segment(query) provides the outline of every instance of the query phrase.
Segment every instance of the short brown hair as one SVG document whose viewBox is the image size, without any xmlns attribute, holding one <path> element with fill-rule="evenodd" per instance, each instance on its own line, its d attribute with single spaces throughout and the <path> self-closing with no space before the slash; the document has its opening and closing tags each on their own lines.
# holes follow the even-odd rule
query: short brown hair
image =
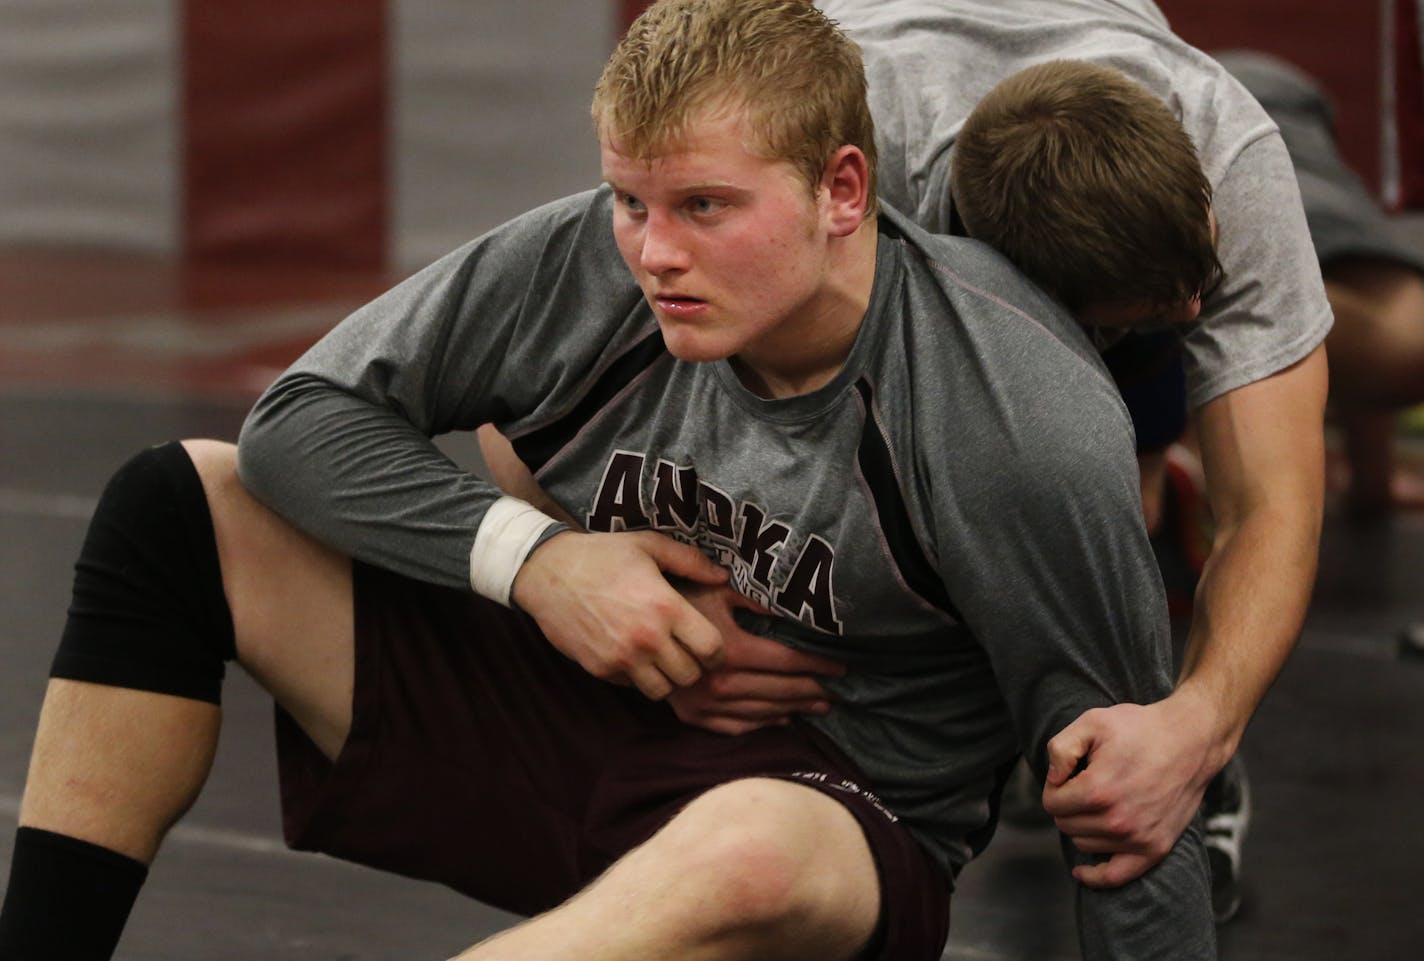
<svg viewBox="0 0 1424 961">
<path fill-rule="evenodd" d="M 1165 103 L 1115 69 L 1082 62 L 1055 61 L 1024 69 L 998 84 L 970 114 L 953 148 L 951 187 L 954 206 L 968 234 L 995 247 L 1035 281 L 1075 311 L 1092 302 L 1142 300 L 1164 307 L 1184 302 L 1214 284 L 1221 270 L 1209 221 L 1211 190 L 1189 136 Z"/>
<path fill-rule="evenodd" d="M 646 161 L 684 137 L 703 110 L 722 107 L 745 110 L 757 143 L 747 146 L 768 157 L 790 161 L 814 192 L 833 153 L 846 144 L 857 146 L 866 156 L 870 171 L 870 193 L 873 208 L 876 161 L 873 124 L 866 97 L 867 86 L 860 49 L 808 0 L 660 0 L 637 18 L 611 56 L 596 87 L 591 111 L 600 138 L 618 137 L 622 151 Z"/>
</svg>

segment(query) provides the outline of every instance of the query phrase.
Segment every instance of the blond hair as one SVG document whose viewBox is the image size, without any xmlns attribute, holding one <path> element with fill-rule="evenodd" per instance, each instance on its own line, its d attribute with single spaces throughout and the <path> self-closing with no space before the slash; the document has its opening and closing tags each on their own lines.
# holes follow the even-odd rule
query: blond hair
<svg viewBox="0 0 1424 961">
<path fill-rule="evenodd" d="M 687 137 L 693 124 L 711 109 L 744 110 L 754 141 L 746 146 L 762 155 L 790 162 L 814 193 L 834 152 L 846 144 L 857 146 L 867 157 L 873 206 L 875 166 L 874 129 L 866 97 L 866 81 L 859 48 L 807 0 L 660 0 L 637 18 L 613 53 L 596 86 L 591 113 L 601 140 L 617 140 L 620 152 L 646 161 Z"/>
<path fill-rule="evenodd" d="M 1163 307 L 1184 302 L 1214 284 L 1220 273 L 1209 217 L 1211 190 L 1189 136 L 1165 103 L 1115 69 L 1082 62 L 1055 61 L 1025 69 L 1000 83 L 976 106 L 956 140 L 952 161 L 951 190 L 955 209 L 968 234 L 997 248 L 1035 281 L 1074 310 L 1094 302 L 1144 300 Z"/>
</svg>

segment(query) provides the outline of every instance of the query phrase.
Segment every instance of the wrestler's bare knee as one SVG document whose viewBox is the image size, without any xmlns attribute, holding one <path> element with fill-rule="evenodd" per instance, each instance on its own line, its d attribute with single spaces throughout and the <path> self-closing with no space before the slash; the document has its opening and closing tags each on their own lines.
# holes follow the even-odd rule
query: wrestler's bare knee
<svg viewBox="0 0 1424 961">
<path fill-rule="evenodd" d="M 853 815 L 835 800 L 808 787 L 777 779 L 745 779 L 713 789 L 689 805 L 648 845 L 679 861 L 677 886 L 694 886 L 704 923 L 731 931 L 770 935 L 773 942 L 792 949 L 788 957 L 852 957 L 872 934 L 879 914 L 879 879 L 869 845 Z"/>
</svg>

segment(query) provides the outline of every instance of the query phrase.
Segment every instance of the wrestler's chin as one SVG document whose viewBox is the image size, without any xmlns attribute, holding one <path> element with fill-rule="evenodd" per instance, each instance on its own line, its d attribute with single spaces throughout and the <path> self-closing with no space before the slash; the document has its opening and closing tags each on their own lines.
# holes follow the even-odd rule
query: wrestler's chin
<svg viewBox="0 0 1424 961">
<path fill-rule="evenodd" d="M 723 360 L 735 353 L 739 346 L 732 337 L 725 336 L 727 332 L 709 328 L 705 325 L 667 319 L 659 315 L 659 323 L 667 349 L 677 359 L 688 362 L 709 362 Z"/>
</svg>

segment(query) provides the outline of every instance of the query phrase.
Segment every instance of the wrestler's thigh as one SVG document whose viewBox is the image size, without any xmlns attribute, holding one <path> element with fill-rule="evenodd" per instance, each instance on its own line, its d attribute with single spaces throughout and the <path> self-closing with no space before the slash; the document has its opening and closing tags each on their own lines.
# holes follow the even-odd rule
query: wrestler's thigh
<svg viewBox="0 0 1424 961">
<path fill-rule="evenodd" d="M 184 441 L 201 478 L 212 515 L 225 590 L 234 623 L 238 661 L 284 707 L 328 758 L 336 756 L 350 731 L 354 665 L 351 567 L 349 559 L 310 538 L 255 500 L 238 480 L 235 446 L 212 441 Z"/>
</svg>

